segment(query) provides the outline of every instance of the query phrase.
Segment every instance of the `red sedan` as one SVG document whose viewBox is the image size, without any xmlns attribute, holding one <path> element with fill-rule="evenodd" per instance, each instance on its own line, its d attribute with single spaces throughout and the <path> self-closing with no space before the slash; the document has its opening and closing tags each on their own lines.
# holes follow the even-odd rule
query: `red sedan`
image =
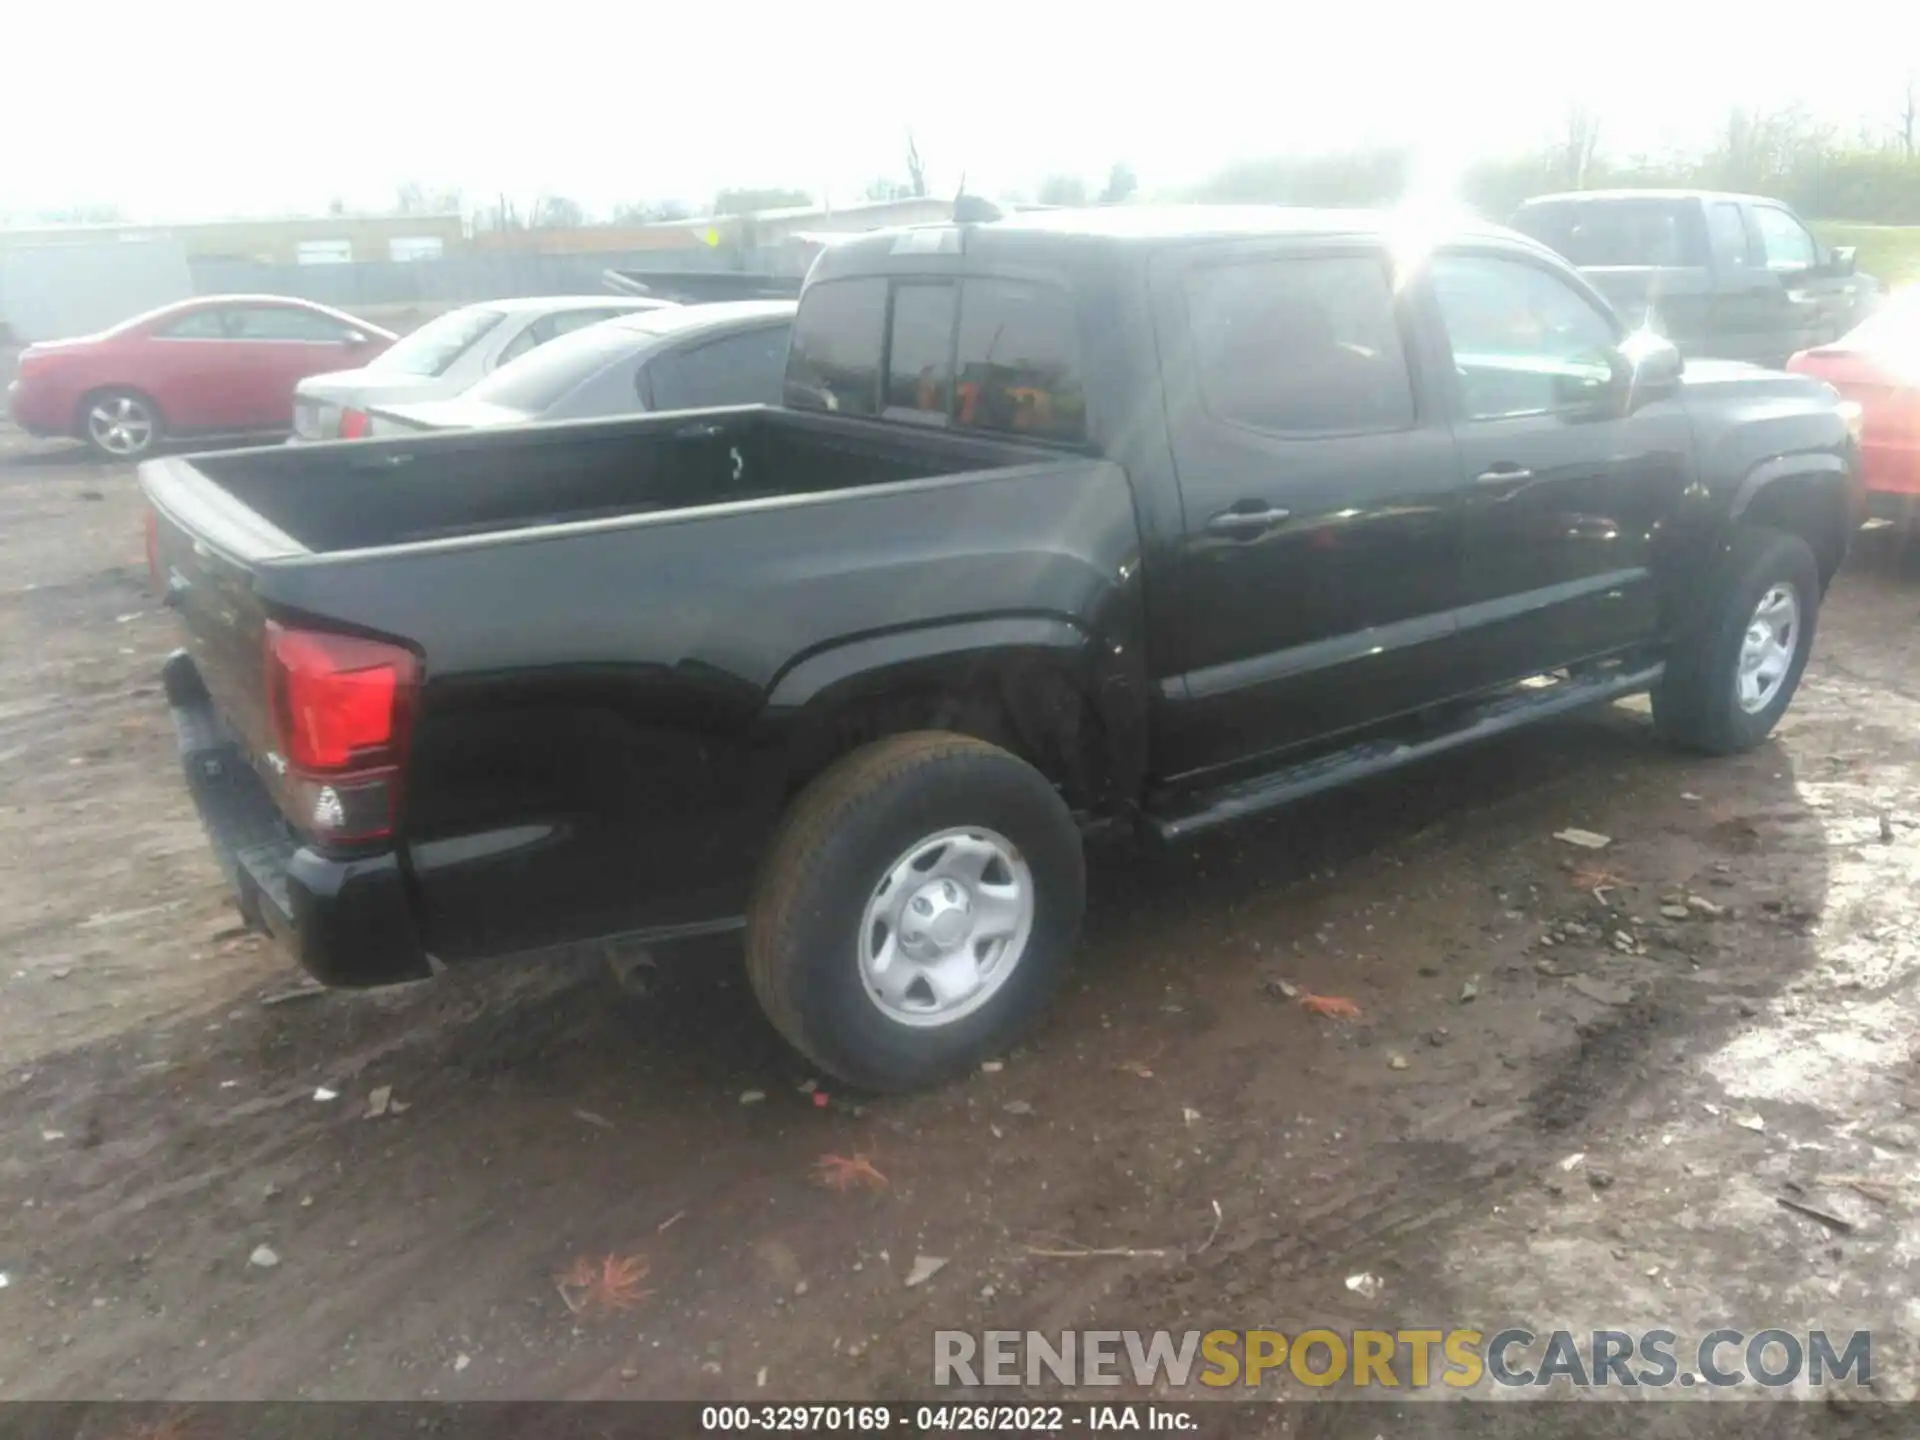
<svg viewBox="0 0 1920 1440">
<path fill-rule="evenodd" d="M 1787 364 L 1790 370 L 1823 379 L 1862 408 L 1862 468 L 1872 514 L 1913 524 L 1920 519 L 1920 287 L 1911 287 L 1888 298 L 1872 316 L 1836 342 L 1795 354 Z"/>
<path fill-rule="evenodd" d="M 19 356 L 17 378 L 8 391 L 12 420 L 30 434 L 79 438 L 107 457 L 129 459 L 145 455 L 162 437 L 285 432 L 292 428 L 294 385 L 311 374 L 359 367 L 394 343 L 396 335 L 343 312 L 290 297 L 220 296 L 183 301 L 136 317 L 96 335 L 30 345 Z"/>
</svg>

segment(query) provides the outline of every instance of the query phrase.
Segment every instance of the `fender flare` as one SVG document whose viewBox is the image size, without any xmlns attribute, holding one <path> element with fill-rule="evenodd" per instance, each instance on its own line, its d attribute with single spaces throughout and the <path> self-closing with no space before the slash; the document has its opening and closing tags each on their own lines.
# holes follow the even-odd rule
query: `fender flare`
<svg viewBox="0 0 1920 1440">
<path fill-rule="evenodd" d="M 1035 650 L 1056 652 L 1066 660 L 1084 662 L 1094 657 L 1095 641 L 1085 630 L 1063 617 L 1044 614 L 976 617 L 866 635 L 836 643 L 792 661 L 777 677 L 767 693 L 766 710 L 789 716 L 843 684 L 945 656 L 986 651 Z"/>
<path fill-rule="evenodd" d="M 1783 481 L 1807 478 L 1834 477 L 1840 484 L 1843 504 L 1847 464 L 1842 457 L 1826 452 L 1801 452 L 1776 456 L 1758 463 L 1749 469 L 1737 487 L 1729 512 L 1730 522 L 1738 522 L 1747 514 L 1758 495 L 1770 485 Z"/>
</svg>

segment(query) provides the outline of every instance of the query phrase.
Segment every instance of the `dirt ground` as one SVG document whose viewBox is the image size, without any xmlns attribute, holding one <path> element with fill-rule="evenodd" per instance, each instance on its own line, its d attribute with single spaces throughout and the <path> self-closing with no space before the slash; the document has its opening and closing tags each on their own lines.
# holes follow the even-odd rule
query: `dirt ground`
<svg viewBox="0 0 1920 1440">
<path fill-rule="evenodd" d="M 155 670 L 174 637 L 148 594 L 132 475 L 0 431 L 0 1389 L 5 1398 L 912 1397 L 928 1393 L 934 1329 L 1397 1326 L 1873 1329 L 1876 1396 L 1916 1396 L 1914 1220 L 1920 1186 L 1915 987 L 1920 970 L 1920 583 L 1869 562 L 1841 577 L 1805 685 L 1775 741 L 1742 760 L 1688 762 L 1656 745 L 1643 706 L 1620 706 L 1337 796 L 1191 848 L 1100 871 L 1076 979 L 1044 1026 L 999 1066 L 934 1094 L 865 1104 L 820 1085 L 760 1021 L 728 945 L 663 953 L 650 995 L 629 994 L 594 955 L 472 969 L 403 990 L 281 998 L 300 978 L 270 946 L 239 933 L 179 777 Z M 579 1258 L 637 1257 L 628 1307 L 575 1315 L 555 1283 Z M 823 1155 L 866 1156 L 885 1184 L 840 1191 L 816 1182 Z M 1313 1016 L 1282 986 L 1355 1000 L 1357 1022 Z M 1613 837 L 1598 853 L 1553 838 L 1570 825 Z M 905 1285 L 917 1256 L 948 1261 L 926 1284 Z"/>
</svg>

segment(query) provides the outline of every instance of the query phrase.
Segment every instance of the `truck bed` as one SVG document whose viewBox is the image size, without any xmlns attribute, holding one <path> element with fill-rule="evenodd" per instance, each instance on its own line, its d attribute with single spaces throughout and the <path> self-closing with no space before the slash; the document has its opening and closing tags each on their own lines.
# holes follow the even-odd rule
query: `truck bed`
<svg viewBox="0 0 1920 1440">
<path fill-rule="evenodd" d="M 775 730 L 873 656 L 976 645 L 1080 648 L 1104 624 L 1133 640 L 1139 624 L 1112 593 L 1139 553 L 1130 483 L 1119 465 L 1057 450 L 850 419 L 750 408 L 158 459 L 139 472 L 153 509 L 152 560 L 188 642 L 168 681 L 191 773 L 207 777 L 202 807 L 247 906 L 273 916 L 313 910 L 327 884 L 403 866 L 405 887 L 358 879 L 386 910 L 404 909 L 428 953 L 451 959 L 642 926 L 657 931 L 740 913 L 738 894 L 711 894 L 711 875 L 742 876 L 784 784 Z M 330 849 L 290 794 L 263 664 L 270 624 L 400 644 L 417 657 L 420 678 L 400 828 L 381 857 Z M 632 915 L 633 857 L 648 856 L 650 909 Z M 374 965 L 377 948 L 353 940 L 341 950 Z M 341 984 L 349 972 L 309 959 L 309 967 Z"/>
<path fill-rule="evenodd" d="M 293 447 L 277 446 L 150 462 L 143 484 L 164 510 L 183 504 L 236 521 L 251 539 L 281 553 L 326 554 L 712 505 L 849 489 L 1031 462 L 1050 453 L 987 439 L 936 432 L 914 433 L 834 417 L 745 408 Z"/>
</svg>

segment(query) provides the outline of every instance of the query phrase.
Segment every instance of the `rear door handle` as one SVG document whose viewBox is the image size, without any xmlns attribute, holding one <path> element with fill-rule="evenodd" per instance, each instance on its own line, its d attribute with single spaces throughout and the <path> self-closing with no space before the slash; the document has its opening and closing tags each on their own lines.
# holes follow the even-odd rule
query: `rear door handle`
<svg viewBox="0 0 1920 1440">
<path fill-rule="evenodd" d="M 1256 537 L 1281 524 L 1290 518 L 1290 511 L 1284 508 L 1268 507 L 1256 508 L 1261 502 L 1241 501 L 1234 507 L 1216 514 L 1208 519 L 1204 528 L 1211 534 L 1243 539 Z"/>
</svg>

